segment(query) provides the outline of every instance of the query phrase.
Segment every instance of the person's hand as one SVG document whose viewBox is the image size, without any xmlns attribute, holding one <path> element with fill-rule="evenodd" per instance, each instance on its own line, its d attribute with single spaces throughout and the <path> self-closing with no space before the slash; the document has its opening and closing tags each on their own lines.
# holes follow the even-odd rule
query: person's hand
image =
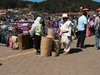
<svg viewBox="0 0 100 75">
<path fill-rule="evenodd" d="M 46 37 L 46 35 L 43 35 L 43 37 Z"/>
</svg>

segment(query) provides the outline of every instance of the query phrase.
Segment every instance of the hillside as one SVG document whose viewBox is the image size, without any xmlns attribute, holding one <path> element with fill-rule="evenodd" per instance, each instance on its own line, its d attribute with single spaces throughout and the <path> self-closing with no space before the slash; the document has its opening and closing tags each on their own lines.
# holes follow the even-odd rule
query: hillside
<svg viewBox="0 0 100 75">
<path fill-rule="evenodd" d="M 64 11 L 71 12 L 75 12 L 80 11 L 80 7 L 84 7 L 82 8 L 86 7 L 90 8 L 88 9 L 94 10 L 99 7 L 100 7 L 100 3 L 92 1 L 93 0 L 48 0 L 38 3 L 36 3 L 36 2 L 32 4 L 32 6 L 33 10 L 37 10 L 43 12 L 55 13 L 58 12 L 66 12 Z"/>
<path fill-rule="evenodd" d="M 31 2 L 27 0 L 0 0 L 0 9 L 16 8 L 28 8 L 33 11 L 38 11 L 42 13 L 43 12 L 51 13 L 62 12 L 76 12 L 80 11 L 80 7 L 87 7 L 91 10 L 95 10 L 96 8 L 100 7 L 100 3 L 92 1 L 93 0 L 45 0 L 42 2 L 37 3 L 39 2 Z"/>
</svg>

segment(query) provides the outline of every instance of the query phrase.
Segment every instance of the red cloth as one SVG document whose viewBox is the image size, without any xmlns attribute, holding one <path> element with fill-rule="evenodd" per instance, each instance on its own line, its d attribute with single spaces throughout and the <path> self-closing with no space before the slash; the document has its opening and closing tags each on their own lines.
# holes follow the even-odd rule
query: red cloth
<svg viewBox="0 0 100 75">
<path fill-rule="evenodd" d="M 14 28 L 18 28 L 18 24 L 14 23 L 13 26 Z"/>
<path fill-rule="evenodd" d="M 87 24 L 86 27 L 86 37 L 87 37 L 91 36 L 91 32 Z"/>
<path fill-rule="evenodd" d="M 29 23 L 29 30 L 32 28 L 32 24 L 34 23 Z"/>
<path fill-rule="evenodd" d="M 9 36 L 9 45 L 11 49 L 13 45 L 11 38 L 13 37 L 11 36 Z"/>
</svg>

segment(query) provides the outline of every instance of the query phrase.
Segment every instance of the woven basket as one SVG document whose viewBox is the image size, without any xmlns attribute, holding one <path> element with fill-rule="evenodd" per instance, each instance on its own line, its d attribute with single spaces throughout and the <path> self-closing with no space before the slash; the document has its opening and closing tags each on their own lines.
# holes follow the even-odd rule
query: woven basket
<svg viewBox="0 0 100 75">
<path fill-rule="evenodd" d="M 48 31 L 47 35 L 48 34 L 47 36 L 51 36 L 51 37 L 55 38 L 55 29 L 53 28 L 49 28 Z"/>
<path fill-rule="evenodd" d="M 55 36 L 56 41 L 57 40 L 61 40 L 61 36 L 59 35 L 60 36 Z"/>
<path fill-rule="evenodd" d="M 52 49 L 52 43 L 53 41 L 51 37 L 42 37 L 41 42 L 41 47 L 40 45 L 41 52 L 41 56 L 46 56 L 44 57 L 50 56 L 50 53 Z"/>
<path fill-rule="evenodd" d="M 54 49 L 59 52 L 61 45 L 59 40 L 54 40 Z"/>
<path fill-rule="evenodd" d="M 30 35 L 18 34 L 18 42 L 19 50 L 22 50 L 30 48 L 29 47 L 29 39 Z"/>
<path fill-rule="evenodd" d="M 52 51 L 52 56 L 54 57 L 58 56 L 58 52 Z"/>
<path fill-rule="evenodd" d="M 60 49 L 61 45 L 59 40 L 53 40 L 53 47 L 52 52 L 52 56 L 58 56 L 59 54 Z"/>
</svg>

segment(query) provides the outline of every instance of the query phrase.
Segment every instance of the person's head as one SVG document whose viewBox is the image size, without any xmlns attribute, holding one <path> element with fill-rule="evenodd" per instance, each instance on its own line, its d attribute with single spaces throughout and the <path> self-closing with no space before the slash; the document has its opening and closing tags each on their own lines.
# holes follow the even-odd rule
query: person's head
<svg viewBox="0 0 100 75">
<path fill-rule="evenodd" d="M 68 19 L 68 15 L 66 14 L 62 14 L 62 18 L 64 22 Z"/>
<path fill-rule="evenodd" d="M 83 15 L 87 17 L 87 12 L 85 11 L 84 10 Z"/>
<path fill-rule="evenodd" d="M 44 23 L 42 22 L 44 21 L 42 17 L 39 22 L 42 23 Z"/>
<path fill-rule="evenodd" d="M 93 18 L 97 17 L 96 16 L 96 14 L 93 14 Z"/>
<path fill-rule="evenodd" d="M 44 25 L 42 26 L 44 27 L 45 26 L 44 21 L 44 19 L 42 17 L 40 20 L 40 24 Z"/>
<path fill-rule="evenodd" d="M 100 14 L 98 12 L 96 16 L 99 17 L 100 17 Z"/>
</svg>

